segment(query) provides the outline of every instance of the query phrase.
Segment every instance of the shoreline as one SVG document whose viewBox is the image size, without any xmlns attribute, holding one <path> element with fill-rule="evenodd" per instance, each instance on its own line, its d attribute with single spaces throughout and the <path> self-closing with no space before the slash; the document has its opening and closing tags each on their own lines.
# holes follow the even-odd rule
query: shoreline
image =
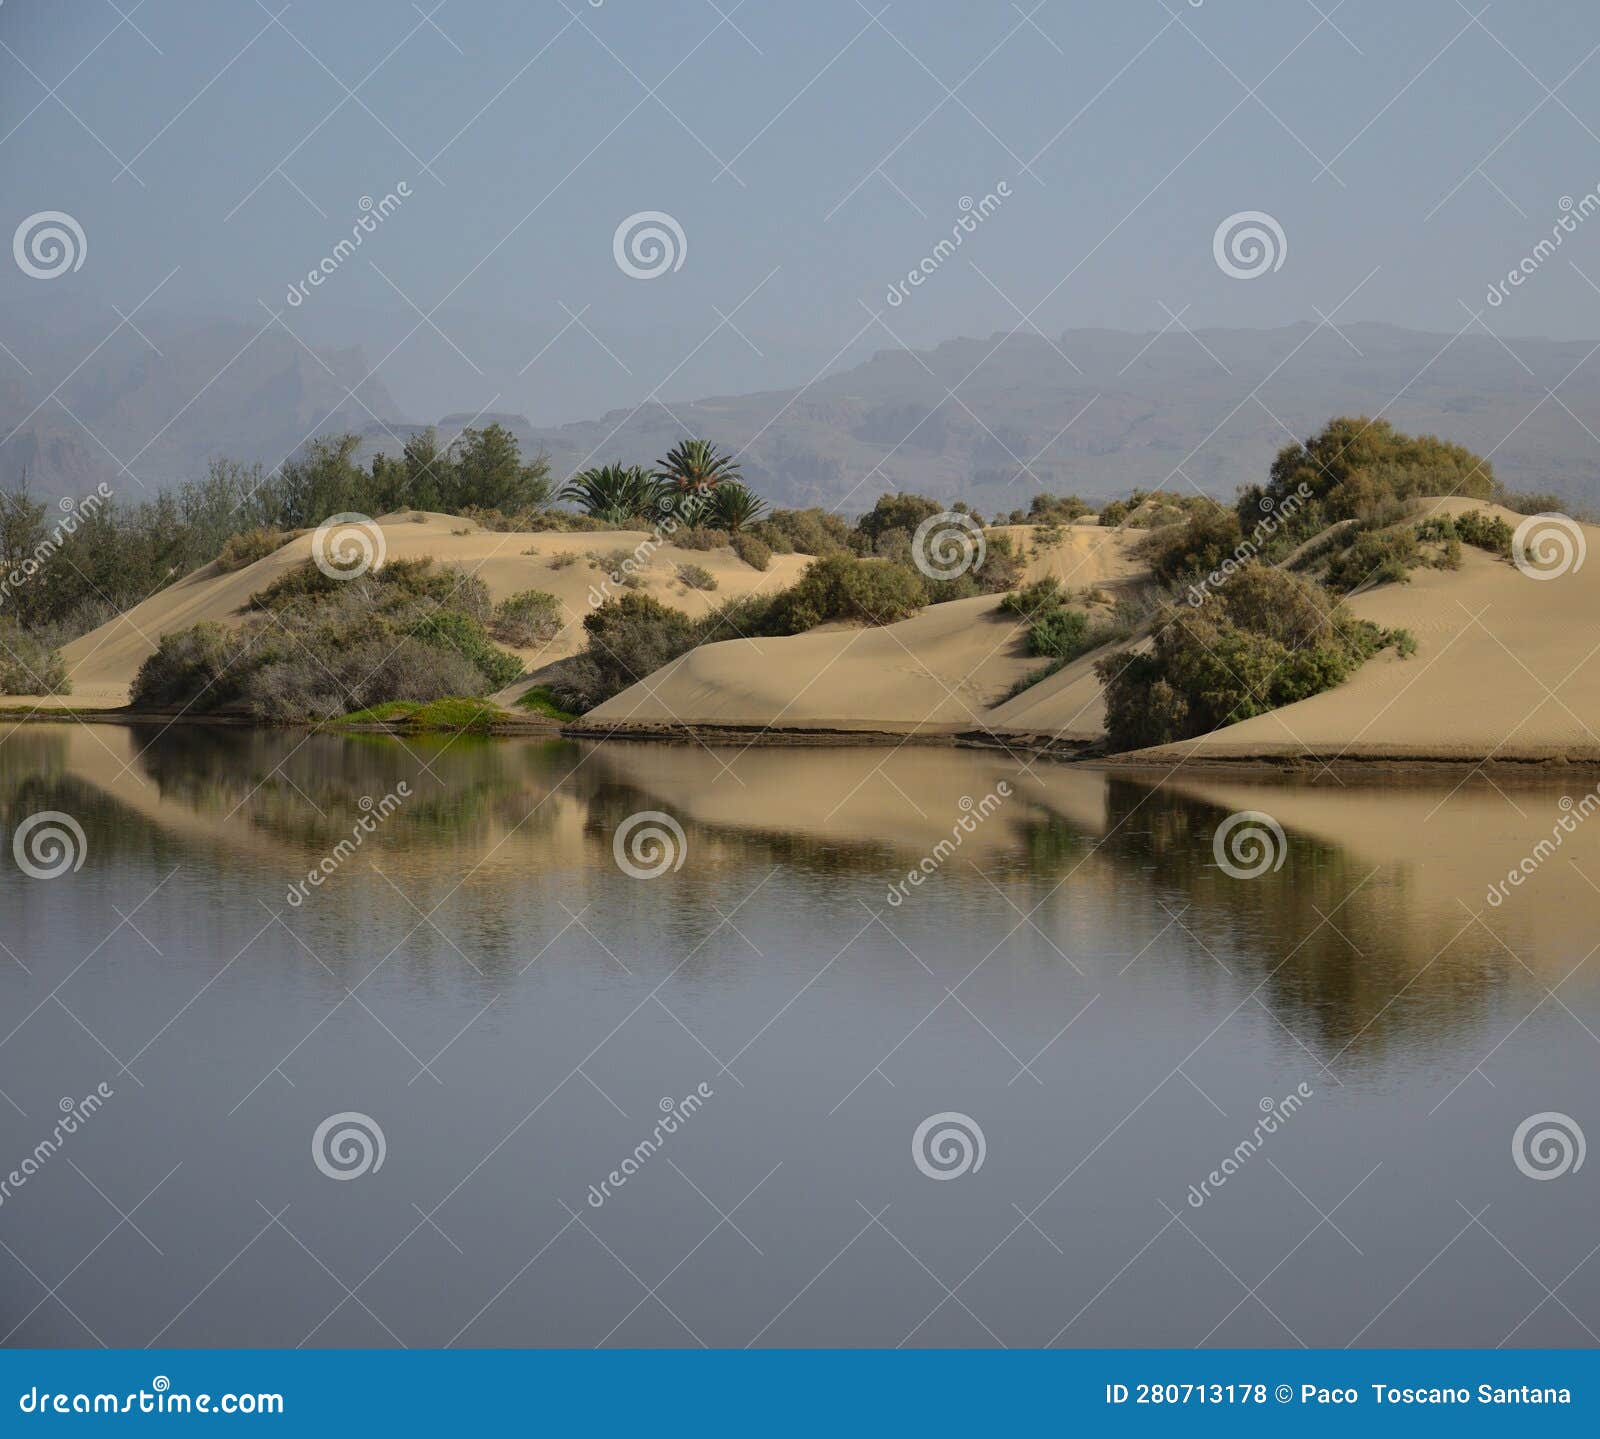
<svg viewBox="0 0 1600 1439">
<path fill-rule="evenodd" d="M 248 716 L 139 711 L 124 708 L 29 708 L 0 706 L 0 724 L 39 724 L 196 725 L 228 728 L 313 730 L 325 733 L 411 735 L 473 733 L 495 737 L 548 737 L 575 741 L 781 748 L 946 748 L 1026 753 L 1060 762 L 1139 774 L 1180 767 L 1185 773 L 1307 775 L 1427 774 L 1480 771 L 1489 775 L 1549 775 L 1600 770 L 1600 746 L 1508 748 L 1485 754 L 1447 745 L 1431 748 L 1356 745 L 1337 751 L 1277 747 L 1234 751 L 1199 749 L 1205 740 L 1116 754 L 1103 752 L 1095 739 L 1030 732 L 991 731 L 956 725 L 902 724 L 853 725 L 843 721 L 820 725 L 678 724 L 600 725 L 509 713 L 496 717 L 484 731 L 454 730 L 394 722 L 264 724 Z"/>
</svg>

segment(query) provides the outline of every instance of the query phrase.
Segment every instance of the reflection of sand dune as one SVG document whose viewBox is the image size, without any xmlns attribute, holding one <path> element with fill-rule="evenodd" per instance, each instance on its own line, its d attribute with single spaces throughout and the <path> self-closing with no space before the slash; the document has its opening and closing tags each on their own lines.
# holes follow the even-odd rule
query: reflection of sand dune
<svg viewBox="0 0 1600 1439">
<path fill-rule="evenodd" d="M 539 650 L 516 651 L 531 665 L 547 663 L 582 649 L 581 619 L 589 612 L 588 591 L 603 579 L 603 570 L 590 566 L 588 557 L 633 551 L 650 537 L 643 531 L 584 533 L 493 533 L 459 517 L 428 513 L 420 522 L 398 515 L 381 521 L 387 556 L 396 560 L 432 556 L 439 564 L 459 565 L 482 578 L 496 601 L 522 590 L 537 589 L 556 595 L 566 608 L 567 628 L 553 643 Z M 63 649 L 73 687 L 70 704 L 123 704 L 138 668 L 161 635 L 205 620 L 233 624 L 251 595 L 310 557 L 313 535 L 305 534 L 269 556 L 233 573 L 220 573 L 214 564 L 200 569 Z M 809 561 L 800 555 L 775 555 L 767 571 L 758 573 L 727 550 L 690 551 L 664 545 L 652 553 L 640 574 L 646 592 L 696 617 L 727 598 L 790 585 Z M 689 589 L 675 581 L 678 564 L 698 564 L 718 580 L 715 593 Z M 555 569 L 551 560 L 563 554 L 578 554 L 578 561 Z"/>
<path fill-rule="evenodd" d="M 1594 779 L 1549 780 L 1509 786 L 1503 781 L 1469 780 L 1452 791 L 1455 780 L 1410 783 L 1396 777 L 1379 784 L 1354 779 L 1342 785 L 1329 778 L 1315 784 L 1181 772 L 1163 779 L 1161 790 L 1215 806 L 1222 814 L 1250 809 L 1268 812 L 1292 836 L 1305 836 L 1343 852 L 1360 877 L 1377 870 L 1376 884 L 1404 875 L 1406 920 L 1428 920 L 1438 939 L 1422 956 L 1424 960 L 1464 926 L 1470 947 L 1500 948 L 1471 916 L 1478 915 L 1516 954 L 1499 951 L 1495 962 L 1517 968 L 1519 960 L 1542 973 L 1566 972 L 1592 948 L 1600 917 L 1600 816 L 1578 823 L 1497 906 L 1487 903 L 1488 888 L 1552 838 L 1557 822 L 1568 813 L 1560 801 L 1594 793 Z M 1149 782 L 1145 772 L 1135 772 L 1135 781 Z"/>
<path fill-rule="evenodd" d="M 226 809 L 212 815 L 181 798 L 166 793 L 145 772 L 139 754 L 141 742 L 136 731 L 121 725 L 81 725 L 49 726 L 52 736 L 59 736 L 63 746 L 63 769 L 67 775 L 90 785 L 175 838 L 206 848 L 222 847 L 235 854 L 292 866 L 298 862 L 297 850 L 252 826 L 242 813 L 227 819 Z"/>
</svg>

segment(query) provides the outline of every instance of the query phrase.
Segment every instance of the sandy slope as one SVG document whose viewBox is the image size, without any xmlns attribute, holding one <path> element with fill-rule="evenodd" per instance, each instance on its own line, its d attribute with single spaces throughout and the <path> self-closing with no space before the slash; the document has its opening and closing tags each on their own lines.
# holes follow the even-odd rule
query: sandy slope
<svg viewBox="0 0 1600 1439">
<path fill-rule="evenodd" d="M 1600 759 L 1600 553 L 1558 578 L 1538 579 L 1467 545 L 1459 571 L 1417 570 L 1408 583 L 1386 585 L 1351 599 L 1353 612 L 1380 625 L 1408 627 L 1418 640 L 1418 653 L 1405 661 L 1385 652 L 1336 689 L 1188 742 L 1143 752 L 1140 756 L 1232 758 L 1311 754 L 1325 758 Z M 1514 526 L 1524 518 L 1509 511 L 1461 500 L 1438 501 L 1440 510 L 1489 509 Z M 1581 526 L 1589 551 L 1600 549 L 1600 527 Z"/>
<path fill-rule="evenodd" d="M 985 728 L 985 711 L 1041 662 L 1023 652 L 1021 623 L 998 612 L 999 596 L 985 596 L 933 606 L 898 624 L 876 628 L 829 628 L 787 638 L 731 641 L 700 647 L 594 710 L 587 719 L 600 727 L 659 726 L 678 724 L 935 733 Z M 1059 543 L 1033 556 L 1033 527 L 1001 527 L 1027 556 L 1026 578 L 1054 575 L 1070 586 L 1114 585 L 1134 573 L 1127 534 L 1087 525 L 1068 527 Z"/>
<path fill-rule="evenodd" d="M 380 519 L 388 557 L 409 559 L 432 555 L 439 563 L 462 566 L 483 580 L 496 600 L 533 588 L 555 594 L 565 608 L 568 623 L 561 635 L 541 650 L 517 650 L 532 668 L 583 648 L 582 618 L 589 612 L 589 590 L 603 581 L 606 570 L 590 564 L 591 558 L 632 551 L 649 538 L 645 532 L 568 533 L 493 533 L 458 517 L 428 513 L 414 520 L 409 513 Z M 254 564 L 229 574 L 207 565 L 63 649 L 74 691 L 56 703 L 70 705 L 123 704 L 140 663 L 152 652 L 160 635 L 205 620 L 236 624 L 250 595 L 311 556 L 313 536 L 308 533 Z M 792 584 L 809 561 L 802 555 L 775 556 L 766 572 L 756 572 L 727 549 L 691 552 L 668 545 L 654 551 L 640 572 L 646 592 L 692 615 L 702 614 L 723 599 Z M 693 563 L 712 573 L 719 584 L 713 593 L 688 589 L 675 579 L 679 563 Z M 555 569 L 550 561 L 563 554 L 577 554 L 577 562 Z M 27 701 L 27 708 L 51 702 Z"/>
</svg>

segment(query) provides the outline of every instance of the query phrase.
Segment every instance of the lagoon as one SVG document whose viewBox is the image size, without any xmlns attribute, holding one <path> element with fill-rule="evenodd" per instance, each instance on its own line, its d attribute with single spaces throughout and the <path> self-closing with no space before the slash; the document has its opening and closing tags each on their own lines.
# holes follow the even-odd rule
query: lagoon
<svg viewBox="0 0 1600 1439">
<path fill-rule="evenodd" d="M 33 1162 L 0 1203 L 0 1330 L 6 1345 L 457 1346 L 1178 1346 L 1585 1345 L 1600 1327 L 1592 1169 L 1579 1159 L 1600 1076 L 1600 826 L 1579 825 L 1498 905 L 1485 898 L 1593 785 L 1593 776 L 1124 770 L 949 748 L 747 748 L 65 723 L 17 725 L 0 740 L 0 1171 Z M 37 814 L 71 816 L 80 867 L 37 879 L 20 868 L 11 839 Z M 1266 862 L 1214 842 L 1237 815 L 1268 815 Z M 54 1139 L 65 1102 L 108 1090 L 92 1121 Z"/>
</svg>

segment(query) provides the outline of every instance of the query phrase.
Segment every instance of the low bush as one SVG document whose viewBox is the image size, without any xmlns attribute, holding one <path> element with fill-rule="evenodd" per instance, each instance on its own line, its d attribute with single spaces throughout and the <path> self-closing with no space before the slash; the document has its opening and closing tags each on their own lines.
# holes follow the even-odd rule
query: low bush
<svg viewBox="0 0 1600 1439">
<path fill-rule="evenodd" d="M 678 548 L 695 551 L 705 551 L 728 546 L 731 542 L 729 533 L 721 529 L 691 526 L 678 529 L 671 534 L 670 543 Z"/>
<path fill-rule="evenodd" d="M 47 638 L 26 632 L 9 622 L 0 622 L 0 695 L 64 695 L 72 693 L 65 665 L 58 649 L 50 645 Z"/>
<path fill-rule="evenodd" d="M 494 639 L 517 648 L 529 648 L 550 643 L 564 628 L 564 619 L 559 601 L 549 592 L 528 590 L 510 596 L 495 606 L 488 630 Z"/>
<path fill-rule="evenodd" d="M 717 578 L 699 564 L 683 563 L 677 566 L 677 578 L 688 588 L 699 591 L 715 591 L 718 586 Z"/>
<path fill-rule="evenodd" d="M 1400 637 L 1359 619 L 1313 581 L 1259 564 L 1249 564 L 1212 591 L 1204 606 L 1168 605 L 1158 612 L 1148 654 L 1113 653 L 1094 666 L 1105 688 L 1108 740 L 1115 749 L 1126 750 L 1193 737 L 1306 698 L 1338 684 L 1376 651 Z"/>
<path fill-rule="evenodd" d="M 758 571 L 766 571 L 771 561 L 773 552 L 769 545 L 752 532 L 742 530 L 731 535 L 731 543 L 734 551 L 742 561 Z"/>
<path fill-rule="evenodd" d="M 774 634 L 795 634 L 827 622 L 855 621 L 873 625 L 887 625 L 916 613 L 927 603 L 928 593 L 920 574 L 892 561 L 836 555 L 815 559 L 796 584 L 774 598 L 769 624 Z"/>
<path fill-rule="evenodd" d="M 1330 563 L 1325 580 L 1328 588 L 1336 594 L 1345 594 L 1387 583 L 1408 581 L 1410 570 L 1421 562 L 1415 527 L 1397 527 L 1377 532 L 1367 531 L 1357 535 L 1353 543 Z"/>
<path fill-rule="evenodd" d="M 296 571 L 291 584 L 256 597 L 264 610 L 232 630 L 208 622 L 161 636 L 157 650 L 140 668 L 132 689 L 132 703 L 140 708 L 242 709 L 263 719 L 284 722 L 327 719 L 386 702 L 481 696 L 514 680 L 522 672 L 521 660 L 493 645 L 484 625 L 489 597 L 481 582 L 418 562 L 409 566 L 397 564 L 356 580 L 334 581 L 330 591 Z"/>
<path fill-rule="evenodd" d="M 798 553 L 817 556 L 852 552 L 852 532 L 848 524 L 835 513 L 814 507 L 805 509 L 781 509 L 743 531 L 768 545 L 773 553 Z"/>
<path fill-rule="evenodd" d="M 217 557 L 217 565 L 223 572 L 232 572 L 243 568 L 275 552 L 304 531 L 286 531 L 269 527 L 255 527 L 248 530 L 237 532 L 228 537 Z"/>
<path fill-rule="evenodd" d="M 1472 510 L 1454 517 L 1455 529 L 1461 540 L 1502 557 L 1510 557 L 1514 531 L 1512 527 L 1499 517 L 1482 511 Z"/>
</svg>

